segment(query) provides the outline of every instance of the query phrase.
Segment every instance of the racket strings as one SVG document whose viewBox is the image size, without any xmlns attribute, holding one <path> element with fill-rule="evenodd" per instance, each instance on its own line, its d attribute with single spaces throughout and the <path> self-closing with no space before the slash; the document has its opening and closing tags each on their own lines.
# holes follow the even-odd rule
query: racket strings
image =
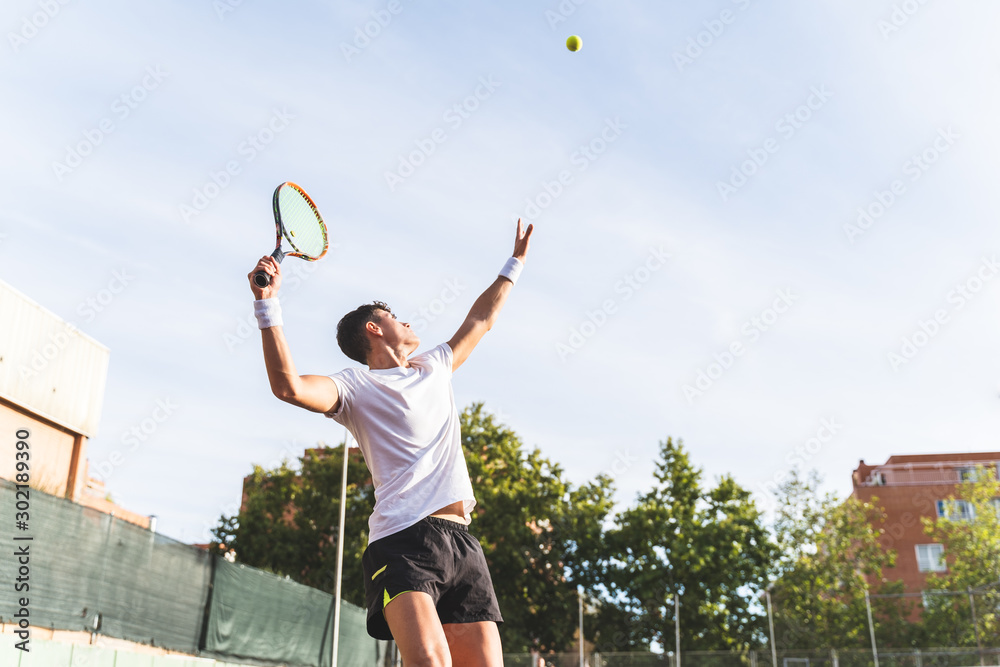
<svg viewBox="0 0 1000 667">
<path fill-rule="evenodd" d="M 290 187 L 283 187 L 279 193 L 278 202 L 282 225 L 287 233 L 286 238 L 296 251 L 316 259 L 323 254 L 327 245 L 327 241 L 324 224 L 318 213 L 308 200 L 299 192 L 295 189 Z"/>
</svg>

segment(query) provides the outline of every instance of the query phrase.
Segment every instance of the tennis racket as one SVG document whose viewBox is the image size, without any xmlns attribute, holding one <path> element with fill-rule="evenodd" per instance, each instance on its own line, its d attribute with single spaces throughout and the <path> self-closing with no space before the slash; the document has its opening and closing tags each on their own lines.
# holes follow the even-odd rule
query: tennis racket
<svg viewBox="0 0 1000 667">
<path fill-rule="evenodd" d="M 287 256 L 296 257 L 309 261 L 320 260 L 328 250 L 327 228 L 313 200 L 299 185 L 291 182 L 281 183 L 275 190 L 273 197 L 273 208 L 276 230 L 276 247 L 271 256 L 280 263 Z M 259 287 L 267 287 L 270 283 L 270 276 L 262 270 L 254 274 L 254 282 Z M 281 249 L 283 237 L 293 249 L 287 253 Z"/>
</svg>

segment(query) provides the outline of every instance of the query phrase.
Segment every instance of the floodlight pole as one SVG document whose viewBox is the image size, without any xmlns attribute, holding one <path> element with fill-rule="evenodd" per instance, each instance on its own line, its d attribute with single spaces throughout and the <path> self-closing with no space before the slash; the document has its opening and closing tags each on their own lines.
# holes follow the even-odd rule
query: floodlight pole
<svg viewBox="0 0 1000 667">
<path fill-rule="evenodd" d="M 979 633 L 976 613 L 975 602 L 973 592 L 971 587 L 967 587 L 967 591 L 969 599 L 977 646 L 977 651 L 979 655 L 979 663 L 981 666 L 985 664 L 984 660 L 983 649 Z"/>
<path fill-rule="evenodd" d="M 348 477 L 348 470 L 349 450 L 348 439 L 345 435 L 343 450 L 343 463 L 340 508 L 340 513 L 337 554 L 334 611 L 334 625 L 333 629 L 331 667 L 338 667 L 339 636 L 341 609 L 342 575 L 346 510 L 346 493 Z"/>
<path fill-rule="evenodd" d="M 772 667 L 777 667 L 776 644 L 775 645 L 774 630 L 772 608 L 772 604 L 770 592 L 770 587 L 764 590 L 766 595 L 768 618 L 769 624 L 770 644 L 772 659 Z"/>
<path fill-rule="evenodd" d="M 865 600 L 871 641 L 872 651 L 874 662 L 874 667 L 879 667 L 879 664 L 877 648 L 871 608 L 869 592 L 867 586 L 865 589 Z"/>
<path fill-rule="evenodd" d="M 675 662 L 674 667 L 681 667 L 680 636 L 681 638 L 680 632 L 679 603 L 679 593 L 675 593 L 674 596 L 675 620 Z"/>
<path fill-rule="evenodd" d="M 579 610 L 578 614 L 579 618 L 579 667 L 585 667 L 584 637 L 583 616 L 583 587 L 578 585 L 578 594 Z"/>
</svg>

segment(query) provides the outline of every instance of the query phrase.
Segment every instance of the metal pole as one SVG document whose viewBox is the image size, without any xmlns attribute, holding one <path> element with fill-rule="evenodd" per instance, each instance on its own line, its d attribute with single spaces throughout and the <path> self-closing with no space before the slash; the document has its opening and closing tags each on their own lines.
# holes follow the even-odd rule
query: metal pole
<svg viewBox="0 0 1000 667">
<path fill-rule="evenodd" d="M 978 626 L 975 606 L 975 602 L 971 587 L 967 587 L 967 591 L 970 603 L 972 618 L 977 646 L 977 651 L 979 655 L 979 663 L 982 667 L 985 664 L 980 637 L 978 630 Z"/>
<path fill-rule="evenodd" d="M 345 435 L 343 450 L 343 462 L 338 543 L 338 549 L 336 567 L 335 597 L 334 604 L 334 626 L 333 631 L 331 667 L 337 667 L 338 661 L 342 581 L 342 573 L 346 511 L 346 493 L 348 477 L 349 445 Z"/>
<path fill-rule="evenodd" d="M 871 609 L 869 592 L 867 588 L 865 590 L 865 600 L 869 627 L 871 640 L 872 651 L 874 662 L 874 667 L 879 667 L 879 663 L 877 650 L 876 641 Z"/>
<path fill-rule="evenodd" d="M 110 552 L 110 536 L 114 526 L 115 514 L 113 510 L 108 516 L 108 528 L 106 535 L 103 551 L 103 558 L 100 582 L 98 589 L 97 602 L 94 618 L 91 625 L 91 643 L 93 643 L 94 633 L 100 629 L 102 616 L 102 598 L 107 566 L 108 556 Z"/>
<path fill-rule="evenodd" d="M 579 667 L 585 667 L 584 642 L 583 613 L 583 590 L 581 585 L 578 588 L 579 616 Z"/>
<path fill-rule="evenodd" d="M 776 646 L 774 636 L 774 630 L 770 589 L 765 589 L 766 596 L 770 638 L 770 644 L 772 660 L 772 667 L 777 667 Z"/>
<path fill-rule="evenodd" d="M 675 618 L 675 663 L 674 667 L 681 667 L 680 635 L 679 603 L 679 594 L 675 592 L 674 596 Z"/>
</svg>

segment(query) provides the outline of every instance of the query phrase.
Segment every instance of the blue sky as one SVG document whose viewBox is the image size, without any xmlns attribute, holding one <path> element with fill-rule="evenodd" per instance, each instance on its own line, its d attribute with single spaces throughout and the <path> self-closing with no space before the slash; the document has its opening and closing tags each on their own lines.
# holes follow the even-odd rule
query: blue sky
<svg viewBox="0 0 1000 667">
<path fill-rule="evenodd" d="M 794 465 L 820 470 L 829 489 L 845 495 L 859 458 L 876 463 L 895 453 L 995 451 L 1000 414 L 996 198 L 1000 57 L 993 31 L 1000 14 L 996 3 L 879 0 L 803 3 L 750 0 L 680 3 L 575 1 L 423 4 L 410 1 L 276 4 L 229 0 L 129 5 L 12 1 L 0 13 L 6 42 L 0 59 L 5 205 L 0 212 L 1 277 L 111 349 L 102 424 L 88 451 L 92 469 L 118 451 L 125 457 L 105 480 L 114 498 L 130 510 L 160 516 L 159 530 L 184 541 L 203 541 L 220 514 L 236 510 L 243 475 L 321 441 L 339 443 L 345 431 L 331 420 L 280 403 L 268 391 L 245 274 L 274 244 L 269 198 L 276 184 L 293 179 L 314 195 L 336 243 L 322 263 L 284 262 L 286 332 L 300 372 L 331 373 L 352 364 L 334 344 L 338 317 L 363 302 L 380 298 L 419 327 L 424 350 L 448 339 L 511 252 L 516 216 L 531 216 L 536 226 L 527 266 L 498 323 L 453 381 L 460 408 L 479 400 L 580 484 L 602 471 L 614 474 L 623 504 L 648 486 L 659 440 L 681 437 L 710 480 L 728 472 L 768 503 L 764 486 Z M 161 404 L 170 412 L 137 446 L 126 445 L 130 429 L 150 420 Z M 563 43 L 570 34 L 582 35 L 583 50 L 570 54 Z"/>
</svg>

